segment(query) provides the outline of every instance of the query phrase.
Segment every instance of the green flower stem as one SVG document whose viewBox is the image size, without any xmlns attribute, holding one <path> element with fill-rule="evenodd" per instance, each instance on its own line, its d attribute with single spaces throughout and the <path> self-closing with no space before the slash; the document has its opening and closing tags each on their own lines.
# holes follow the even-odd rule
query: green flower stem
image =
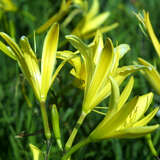
<svg viewBox="0 0 160 160">
<path fill-rule="evenodd" d="M 89 143 L 91 142 L 89 138 L 87 138 L 83 140 L 82 141 L 75 145 L 63 156 L 61 160 L 66 160 L 75 152 L 80 148 L 83 146 L 84 146 Z"/>
<path fill-rule="evenodd" d="M 156 158 L 158 155 L 158 154 L 154 146 L 151 138 L 151 134 L 149 134 L 146 136 L 147 142 L 152 153 Z"/>
<path fill-rule="evenodd" d="M 49 126 L 47 113 L 46 110 L 45 102 L 42 101 L 40 104 L 41 111 L 43 123 L 44 129 L 44 133 L 47 140 L 49 140 L 51 138 L 51 134 Z"/>
<path fill-rule="evenodd" d="M 78 130 L 82 124 L 87 114 L 83 112 L 82 112 L 73 130 L 65 146 L 65 149 L 66 151 L 70 149 L 73 143 L 75 138 L 78 131 Z"/>
</svg>

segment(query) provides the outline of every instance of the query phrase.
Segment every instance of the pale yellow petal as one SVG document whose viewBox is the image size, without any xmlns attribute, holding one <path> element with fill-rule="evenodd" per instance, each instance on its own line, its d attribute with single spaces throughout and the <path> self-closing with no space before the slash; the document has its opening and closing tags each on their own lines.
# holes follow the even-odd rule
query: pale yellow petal
<svg viewBox="0 0 160 160">
<path fill-rule="evenodd" d="M 109 77 L 111 84 L 112 88 L 111 86 L 111 94 L 110 98 L 108 111 L 107 114 L 109 114 L 109 112 L 116 111 L 117 111 L 117 106 L 119 102 L 120 94 L 118 83 L 110 76 Z"/>
<path fill-rule="evenodd" d="M 54 24 L 48 32 L 45 39 L 43 49 L 42 55 L 41 72 L 41 97 L 44 101 L 45 100 L 51 83 L 52 76 L 56 61 L 56 54 L 58 42 L 59 34 L 59 28 L 58 24 Z"/>
<path fill-rule="evenodd" d="M 99 1 L 98 0 L 94 0 L 93 2 L 92 0 L 92 5 L 90 9 L 86 15 L 87 20 L 88 20 L 94 17 L 99 11 Z"/>
<path fill-rule="evenodd" d="M 143 65 L 149 68 L 142 71 L 142 72 L 145 76 L 146 78 L 149 82 L 155 91 L 160 95 L 160 83 L 159 85 L 160 81 L 160 75 L 154 67 L 149 63 L 143 59 L 139 58 L 138 57 L 138 61 Z"/>
<path fill-rule="evenodd" d="M 11 48 L 14 53 L 19 60 L 22 56 L 23 56 L 19 47 L 16 43 L 17 42 L 13 42 L 15 41 L 5 33 L 4 32 L 0 32 L 0 36 L 6 41 Z"/>
<path fill-rule="evenodd" d="M 159 109 L 159 107 L 156 107 L 154 110 L 142 119 L 132 125 L 133 127 L 137 127 L 144 126 L 147 124 L 148 124 L 158 111 Z"/>
<path fill-rule="evenodd" d="M 105 138 L 128 138 L 126 139 L 131 138 L 137 138 L 142 137 L 148 134 L 149 133 L 153 132 L 155 130 L 159 127 L 158 123 L 157 125 L 148 126 L 140 127 L 136 127 L 124 129 L 122 130 L 116 131 L 113 133 L 109 135 Z"/>
<path fill-rule="evenodd" d="M 140 119 L 144 114 L 147 110 L 151 103 L 153 98 L 153 93 L 149 93 L 142 96 L 140 96 L 139 95 L 138 100 L 134 108 L 134 109 L 128 116 L 125 123 L 122 125 L 125 127 L 131 127 L 133 124 L 134 123 Z"/>
<path fill-rule="evenodd" d="M 97 65 L 93 74 L 91 82 L 87 85 L 87 87 L 84 99 L 83 107 L 83 111 L 86 112 L 90 112 L 92 108 L 90 108 L 91 103 L 92 105 L 93 98 L 94 100 L 96 93 L 98 96 L 98 91 L 99 89 L 108 78 L 109 73 L 112 66 L 113 58 L 113 47 L 112 43 L 110 39 L 107 39 L 106 43 L 99 59 L 99 61 Z"/>
<path fill-rule="evenodd" d="M 39 160 L 39 159 L 41 152 L 39 148 L 31 144 L 29 144 L 31 150 L 33 155 L 33 160 Z"/>
<path fill-rule="evenodd" d="M 96 29 L 103 24 L 106 19 L 108 18 L 110 13 L 108 12 L 104 12 L 106 13 L 102 13 L 97 16 L 93 18 L 88 21 L 89 20 L 85 20 L 87 21 L 83 28 L 81 28 L 82 32 L 81 30 L 82 34 L 84 34 L 88 32 L 90 32 Z"/>
<path fill-rule="evenodd" d="M 35 54 L 32 49 L 28 41 L 27 37 L 23 36 L 22 38 L 21 36 L 20 43 L 21 49 L 23 53 L 24 60 L 26 65 L 26 67 L 30 73 L 30 77 L 26 77 L 29 81 L 31 83 L 36 95 L 39 96 L 36 98 L 40 99 L 40 90 L 41 80 L 41 76 L 39 68 L 38 61 Z M 22 63 L 21 66 L 23 66 Z"/>
<path fill-rule="evenodd" d="M 120 124 L 123 124 L 128 116 L 128 114 L 130 114 L 134 108 L 137 102 L 138 98 L 136 97 L 134 98 L 129 102 L 122 107 L 119 111 L 114 113 L 115 114 L 108 115 L 108 113 L 105 117 L 99 124 L 91 133 L 89 137 L 93 140 L 103 139 L 107 138 L 111 136 L 112 132 L 116 132 L 114 131 L 122 125 Z"/>
<path fill-rule="evenodd" d="M 15 60 L 16 60 L 16 56 L 14 52 L 12 51 L 10 47 L 5 45 L 4 43 L 0 41 L 0 50 L 2 51 L 11 58 Z"/>
<path fill-rule="evenodd" d="M 128 83 L 123 90 L 120 96 L 120 97 L 117 108 L 118 110 L 124 105 L 128 98 L 132 90 L 134 82 L 134 78 L 132 77 L 131 77 Z"/>
<path fill-rule="evenodd" d="M 93 54 L 91 48 L 90 48 L 84 43 L 76 36 L 72 35 L 68 35 L 70 36 L 66 36 L 66 37 L 71 43 L 75 48 L 79 50 L 82 57 L 83 58 L 84 66 L 86 73 L 85 84 L 86 82 L 85 93 L 87 89 L 89 84 L 90 84 L 91 79 L 92 77 L 92 73 L 93 75 L 95 65 L 92 60 L 93 60 Z"/>
<path fill-rule="evenodd" d="M 160 44 L 155 34 L 150 21 L 149 17 L 149 13 L 147 12 L 148 13 L 144 12 L 144 22 L 146 27 L 151 39 L 155 49 L 159 57 L 160 57 Z"/>
<path fill-rule="evenodd" d="M 122 44 L 118 45 L 115 49 L 114 47 L 114 52 L 117 52 L 117 50 L 120 54 L 120 59 L 123 58 L 124 55 L 130 50 L 130 46 L 127 44 Z"/>
</svg>

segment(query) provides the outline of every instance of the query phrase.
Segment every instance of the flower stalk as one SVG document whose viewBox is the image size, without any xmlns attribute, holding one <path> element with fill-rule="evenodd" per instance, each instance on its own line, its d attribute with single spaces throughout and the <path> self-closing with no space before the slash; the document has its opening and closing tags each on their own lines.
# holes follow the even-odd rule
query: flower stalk
<svg viewBox="0 0 160 160">
<path fill-rule="evenodd" d="M 82 147 L 91 142 L 89 138 L 87 138 L 83 140 L 82 141 L 75 145 L 63 156 L 61 160 L 66 160 L 75 152 Z"/>
<path fill-rule="evenodd" d="M 42 117 L 44 129 L 44 133 L 47 140 L 49 140 L 51 138 L 51 134 L 49 126 L 47 113 L 45 103 L 43 100 L 40 104 L 40 106 Z"/>
<path fill-rule="evenodd" d="M 78 131 L 78 130 L 82 124 L 87 114 L 86 114 L 83 112 L 82 112 L 73 130 L 65 146 L 65 149 L 66 151 L 70 149 L 73 143 L 75 138 Z"/>
</svg>

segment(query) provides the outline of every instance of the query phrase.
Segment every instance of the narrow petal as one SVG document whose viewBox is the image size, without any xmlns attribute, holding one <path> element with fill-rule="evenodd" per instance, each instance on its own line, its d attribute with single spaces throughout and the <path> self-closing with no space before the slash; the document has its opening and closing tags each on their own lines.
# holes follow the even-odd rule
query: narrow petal
<svg viewBox="0 0 160 160">
<path fill-rule="evenodd" d="M 119 86 L 120 86 L 123 81 L 131 74 L 145 67 L 141 65 L 135 65 L 137 66 L 132 65 L 131 66 L 127 66 L 123 67 L 117 69 L 117 73 L 113 78 L 115 79 Z M 103 85 L 103 89 L 102 87 L 100 92 L 99 92 L 97 97 L 95 97 L 91 105 L 94 106 L 98 105 L 102 100 L 110 95 L 111 89 L 111 85 L 109 81 L 107 81 L 105 85 L 104 87 Z"/>
<path fill-rule="evenodd" d="M 117 52 L 117 50 L 120 54 L 120 59 L 123 58 L 124 55 L 130 50 L 130 46 L 127 44 L 122 44 L 118 45 L 115 49 L 114 47 L 114 52 Z"/>
<path fill-rule="evenodd" d="M 34 87 L 33 87 L 35 92 L 37 92 L 34 94 L 38 95 L 38 99 L 40 99 L 40 92 L 41 78 L 38 62 L 38 61 L 35 54 L 32 49 L 28 41 L 27 37 L 23 36 L 24 37 L 21 37 L 20 41 L 20 45 L 22 50 L 24 59 L 26 66 L 26 67 L 30 73 L 30 77 L 27 77 L 27 78 L 29 81 Z M 26 73 L 25 69 L 24 70 Z M 22 63 L 21 65 L 23 65 Z"/>
<path fill-rule="evenodd" d="M 116 111 L 117 111 L 117 107 L 119 100 L 120 94 L 119 87 L 116 81 L 110 76 L 109 78 L 111 83 L 111 87 L 112 85 L 111 89 L 111 93 L 109 105 L 108 113 L 106 114 L 109 114 L 109 112 Z"/>
<path fill-rule="evenodd" d="M 108 135 L 109 136 L 105 138 L 126 138 L 124 139 L 129 138 L 137 138 L 142 137 L 149 133 L 153 132 L 155 130 L 159 127 L 158 123 L 157 125 L 147 126 L 141 127 L 137 127 L 129 128 L 117 131 L 112 134 Z"/>
<path fill-rule="evenodd" d="M 45 31 L 51 26 L 55 23 L 57 23 L 68 13 L 69 7 L 71 3 L 71 2 L 70 0 L 66 1 L 67 0 L 62 0 L 61 7 L 59 11 L 51 17 L 42 25 L 35 31 L 40 34 L 41 33 Z"/>
<path fill-rule="evenodd" d="M 94 0 L 93 2 L 92 0 L 92 5 L 86 16 L 87 20 L 88 20 L 94 17 L 99 11 L 99 1 L 98 0 Z"/>
<path fill-rule="evenodd" d="M 132 77 L 131 77 L 128 83 L 123 90 L 120 96 L 120 97 L 117 108 L 118 110 L 124 105 L 128 98 L 132 90 L 134 82 L 134 78 Z"/>
<path fill-rule="evenodd" d="M 145 76 L 146 78 L 149 82 L 155 91 L 160 95 L 160 84 L 159 86 L 160 79 L 160 75 L 154 67 L 149 63 L 143 59 L 139 58 L 138 59 L 138 60 L 140 63 L 141 64 L 149 68 L 149 69 L 142 70 L 144 71 L 142 72 Z"/>
<path fill-rule="evenodd" d="M 148 124 L 158 111 L 159 109 L 159 107 L 156 107 L 154 110 L 142 119 L 137 122 L 133 124 L 133 127 L 137 127 L 144 126 L 147 124 Z"/>
<path fill-rule="evenodd" d="M 105 12 L 105 13 L 100 14 L 97 16 L 93 18 L 88 21 L 87 22 L 84 27 L 83 29 L 82 27 L 82 34 L 84 34 L 88 32 L 90 32 L 96 29 L 103 24 L 106 19 L 108 18 L 110 13 L 109 12 Z"/>
<path fill-rule="evenodd" d="M 90 104 L 91 105 L 93 100 L 96 98 L 96 94 L 98 97 L 98 90 L 102 87 L 103 83 L 107 81 L 108 76 L 112 66 L 113 58 L 113 47 L 112 43 L 110 39 L 107 39 L 106 44 L 103 50 L 99 59 L 99 62 L 96 67 L 93 75 L 92 78 L 91 82 L 87 85 L 87 87 L 84 99 L 83 108 L 84 112 L 90 112 L 92 108 L 90 108 Z"/>
<path fill-rule="evenodd" d="M 149 34 L 153 44 L 158 55 L 160 58 L 160 44 L 155 34 L 150 21 L 149 17 L 149 13 L 147 12 L 148 13 L 144 12 L 144 22 L 146 26 L 147 30 Z"/>
<path fill-rule="evenodd" d="M 39 160 L 41 151 L 40 150 L 39 148 L 31 144 L 29 144 L 31 150 L 33 155 L 33 160 Z"/>
<path fill-rule="evenodd" d="M 16 56 L 14 52 L 12 51 L 10 47 L 5 45 L 4 43 L 0 41 L 0 50 L 2 51 L 11 58 L 15 60 L 16 60 Z"/>
<path fill-rule="evenodd" d="M 129 127 L 133 125 L 132 124 L 139 120 L 144 114 L 147 110 L 151 103 L 153 98 L 153 93 L 149 93 L 142 96 L 140 96 L 139 95 L 138 100 L 135 106 L 133 111 L 129 114 L 127 119 L 126 120 L 125 124 L 124 125 L 125 127 Z"/>
<path fill-rule="evenodd" d="M 113 114 L 108 115 L 108 113 L 105 117 L 96 128 L 97 129 L 94 129 L 92 133 L 91 133 L 89 137 L 94 140 L 108 138 L 106 137 L 111 136 L 110 134 L 114 133 L 116 129 L 120 127 L 125 121 L 129 114 L 131 113 L 135 106 L 137 102 L 138 98 L 136 97 L 134 97 L 131 101 L 124 105 L 120 110 L 120 111 L 117 112 Z"/>
<path fill-rule="evenodd" d="M 96 35 L 93 42 L 95 44 L 93 46 L 94 60 L 95 65 L 99 65 L 98 64 L 100 57 L 102 51 L 104 47 L 102 34 L 100 33 L 102 32 L 98 31 L 97 30 Z"/>
<path fill-rule="evenodd" d="M 58 44 L 59 32 L 59 28 L 58 24 L 54 24 L 48 32 L 45 39 L 43 49 L 42 55 L 41 72 L 41 97 L 44 101 L 45 100 L 51 83 L 52 76 L 56 61 L 56 53 Z"/>
<path fill-rule="evenodd" d="M 23 56 L 19 47 L 14 41 L 13 39 L 3 32 L 0 32 L 0 36 L 4 39 L 11 48 L 14 53 L 17 57 L 19 59 Z"/>
<path fill-rule="evenodd" d="M 86 81 L 85 93 L 87 89 L 89 84 L 90 84 L 91 78 L 92 80 L 92 75 L 94 71 L 95 66 L 93 65 L 95 65 L 92 60 L 93 60 L 93 53 L 92 53 L 90 48 L 84 43 L 76 36 L 72 35 L 68 35 L 70 36 L 66 36 L 66 37 L 71 43 L 75 48 L 79 50 L 84 62 L 84 66 L 86 71 L 86 76 L 85 83 Z"/>
</svg>

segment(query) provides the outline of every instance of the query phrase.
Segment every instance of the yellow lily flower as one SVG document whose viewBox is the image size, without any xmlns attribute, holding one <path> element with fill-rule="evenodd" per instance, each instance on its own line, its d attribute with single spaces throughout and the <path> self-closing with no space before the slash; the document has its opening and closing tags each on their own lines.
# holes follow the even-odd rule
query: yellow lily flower
<svg viewBox="0 0 160 160">
<path fill-rule="evenodd" d="M 72 71 L 71 69 L 72 75 L 74 71 L 74 73 L 76 78 L 83 80 L 84 95 L 82 107 L 82 112 L 78 121 L 77 120 L 77 125 L 80 126 L 85 118 L 87 114 L 88 114 L 101 102 L 110 94 L 111 90 L 111 85 L 109 80 L 109 76 L 113 76 L 116 80 L 119 85 L 124 81 L 124 79 L 132 73 L 144 67 L 145 66 L 137 65 L 126 66 L 119 68 L 118 68 L 120 57 L 121 59 L 128 50 L 129 50 L 129 46 L 124 44 L 125 45 L 119 45 L 118 47 L 114 48 L 112 42 L 109 38 L 107 39 L 105 44 L 103 44 L 103 40 L 102 36 L 100 32 L 97 32 L 97 33 L 93 42 L 88 46 L 82 42 L 79 38 L 73 35 L 68 36 L 66 37 L 77 50 L 79 50 L 74 53 L 72 52 L 60 52 L 57 54 L 58 58 L 65 59 L 69 57 L 74 56 L 74 58 L 70 59 L 69 63 L 74 66 Z M 77 133 L 77 128 L 74 128 L 74 129 L 71 135 L 66 144 L 66 151 L 70 148 Z M 77 54 L 80 52 L 81 57 Z"/>
<path fill-rule="evenodd" d="M 118 25 L 118 23 L 116 23 L 109 25 L 101 27 L 104 22 L 106 21 L 110 14 L 109 12 L 105 12 L 100 14 L 98 14 L 99 10 L 99 2 L 98 0 L 94 0 L 90 9 L 85 13 L 84 13 L 83 17 L 78 24 L 74 29 L 72 33 L 72 34 L 85 39 L 93 37 L 96 33 L 97 28 L 98 29 L 103 33 L 107 32 L 117 27 Z"/>
<path fill-rule="evenodd" d="M 56 58 L 56 54 L 58 42 L 59 34 L 59 26 L 60 25 L 56 24 L 51 27 L 46 36 L 44 42 L 42 55 L 41 66 L 41 71 L 40 71 L 38 62 L 37 58 L 28 41 L 27 37 L 23 36 L 20 40 L 20 47 L 6 34 L 2 32 L 0 32 L 0 36 L 4 39 L 9 46 L 5 45 L 4 43 L 0 41 L 0 50 L 1 50 L 10 57 L 15 60 L 16 60 L 22 71 L 24 75 L 33 89 L 34 93 L 40 104 L 44 128 L 46 139 L 50 139 L 51 136 L 45 104 L 45 103 L 47 96 L 49 90 L 54 81 L 54 80 L 58 73 L 65 63 L 63 62 L 62 62 L 53 74 L 54 68 L 55 70 Z"/>
<path fill-rule="evenodd" d="M 150 133 L 159 127 L 159 124 L 148 126 L 147 125 L 155 115 L 159 109 L 159 107 L 157 107 L 150 113 L 146 116 L 144 116 L 144 115 L 151 103 L 152 102 L 153 94 L 151 93 L 146 94 L 142 96 L 137 97 L 139 96 L 133 98 L 133 99 L 126 103 L 127 100 L 132 90 L 134 82 L 134 78 L 132 76 L 130 79 L 120 96 L 118 83 L 110 75 L 111 86 L 112 84 L 112 92 L 109 105 L 108 110 L 104 118 L 98 125 L 91 133 L 88 137 L 78 143 L 69 150 L 68 151 L 62 158 L 62 160 L 66 160 L 76 151 L 81 147 L 85 146 L 86 144 L 94 142 L 105 139 L 114 138 L 138 138 Z"/>
<path fill-rule="evenodd" d="M 126 103 L 127 100 L 126 95 L 127 97 L 130 95 L 133 85 L 133 78 L 131 78 L 129 82 L 119 97 L 116 96 L 118 96 L 117 91 L 118 93 L 118 85 L 116 81 L 111 77 L 110 80 L 111 80 L 112 88 L 112 93 L 113 95 L 111 101 L 114 103 L 109 103 L 113 105 L 109 105 L 109 109 L 105 117 L 96 128 L 96 129 L 93 130 L 89 136 L 90 141 L 95 141 L 103 139 L 114 138 L 136 138 L 141 137 L 153 131 L 159 127 L 158 123 L 157 125 L 146 126 L 148 123 L 155 115 L 159 109 L 159 107 L 157 107 L 150 113 L 146 116 L 144 116 L 144 115 L 152 101 L 153 95 L 152 93 L 149 93 L 142 96 L 136 97 L 133 98 L 133 99 Z"/>
<path fill-rule="evenodd" d="M 143 15 L 139 14 L 141 13 L 135 15 L 137 16 L 137 17 L 142 24 L 143 26 L 147 31 L 152 41 L 154 47 L 156 51 L 158 56 L 160 57 L 160 44 L 155 34 L 151 24 L 149 16 L 149 12 L 143 11 Z"/>
<path fill-rule="evenodd" d="M 58 24 L 54 24 L 48 32 L 45 39 L 43 49 L 42 56 L 41 71 L 40 71 L 38 62 L 37 58 L 28 41 L 27 37 L 23 36 L 21 37 L 20 42 L 20 47 L 15 43 L 13 39 L 12 39 L 6 34 L 2 32 L 0 32 L 0 36 L 4 39 L 9 46 L 6 45 L 2 42 L 0 42 L 0 48 L 2 51 L 13 59 L 17 61 L 20 67 L 26 78 L 32 87 L 37 99 L 41 102 L 41 100 L 45 102 L 49 88 L 50 88 L 52 83 L 53 83 L 53 72 L 55 67 L 56 59 L 56 54 L 58 41 L 59 33 L 59 28 Z M 57 72 L 54 73 L 57 74 Z"/>
<path fill-rule="evenodd" d="M 102 36 L 99 31 L 97 34 L 94 39 L 93 43 L 88 46 L 81 41 L 78 37 L 71 35 L 73 36 L 67 36 L 67 38 L 72 44 L 76 49 L 78 49 L 82 57 L 82 58 L 77 54 L 78 52 L 72 53 L 74 52 L 58 52 L 57 57 L 63 59 L 65 59 L 74 55 L 75 57 L 69 60 L 69 64 L 73 65 L 73 69 L 71 70 L 71 74 L 75 76 L 80 82 L 79 81 L 80 86 L 79 87 L 84 89 L 84 90 L 83 113 L 84 111 L 86 115 L 87 114 L 98 104 L 105 98 L 110 94 L 111 88 L 110 82 L 108 78 L 111 75 L 116 79 L 119 85 L 120 85 L 127 76 L 132 73 L 141 68 L 144 66 L 136 65 L 127 66 L 119 68 L 118 69 L 119 61 L 129 49 L 129 45 L 125 44 L 120 45 L 115 48 L 114 48 L 112 43 L 110 39 L 108 39 L 107 38 L 105 46 L 103 43 Z"/>
<path fill-rule="evenodd" d="M 4 9 L 6 11 L 16 11 L 17 9 L 17 8 L 13 3 L 11 0 L 0 0 L 0 8 Z"/>
</svg>

